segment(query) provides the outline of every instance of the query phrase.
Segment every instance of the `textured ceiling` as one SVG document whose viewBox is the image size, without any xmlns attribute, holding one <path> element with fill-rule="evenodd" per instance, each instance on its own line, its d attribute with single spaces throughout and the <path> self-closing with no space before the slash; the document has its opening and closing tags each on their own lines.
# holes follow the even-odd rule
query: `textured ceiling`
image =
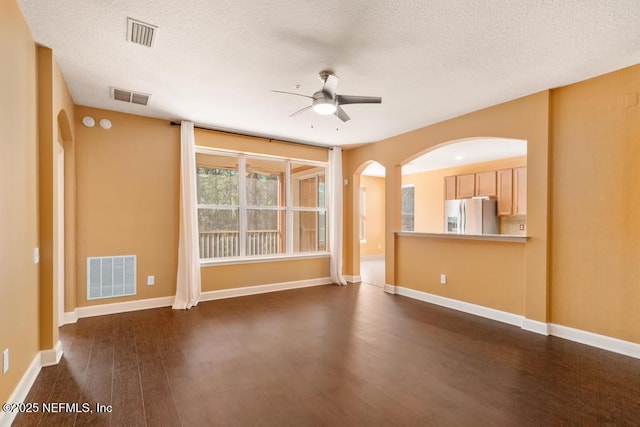
<svg viewBox="0 0 640 427">
<path fill-rule="evenodd" d="M 167 119 L 188 119 L 202 125 L 265 136 L 330 145 L 341 145 L 376 141 L 452 117 L 549 88 L 571 83 L 640 62 L 640 1 L 636 0 L 432 0 L 302 1 L 208 0 L 18 0 L 36 41 L 51 48 L 77 104 Z M 331 68 L 340 78 L 338 94 L 382 96 L 382 105 L 348 105 L 343 108 L 353 119 L 345 124 L 333 116 L 320 116 L 309 111 L 293 119 L 287 116 L 308 104 L 305 98 L 271 93 L 270 90 L 297 91 L 309 95 L 322 87 L 317 72 Z M 126 42 L 126 17 L 130 17 L 159 26 L 155 47 L 149 48 Z M 151 94 L 150 104 L 145 107 L 111 100 L 110 86 Z"/>
</svg>

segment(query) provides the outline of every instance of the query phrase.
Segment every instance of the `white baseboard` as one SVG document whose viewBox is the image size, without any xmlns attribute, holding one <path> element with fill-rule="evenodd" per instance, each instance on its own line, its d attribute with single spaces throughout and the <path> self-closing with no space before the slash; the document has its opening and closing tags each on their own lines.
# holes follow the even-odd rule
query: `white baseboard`
<svg viewBox="0 0 640 427">
<path fill-rule="evenodd" d="M 400 288 L 394 285 L 385 284 L 383 288 L 385 292 L 390 294 L 394 294 L 398 293 L 396 289 Z"/>
<path fill-rule="evenodd" d="M 40 353 L 40 357 L 41 361 L 40 362 L 42 367 L 51 366 L 58 364 L 61 358 L 63 353 L 62 349 L 62 345 L 60 341 L 58 341 L 53 349 L 47 350 L 42 350 Z"/>
<path fill-rule="evenodd" d="M 363 280 L 362 279 L 360 275 L 343 275 L 344 278 L 347 282 L 352 283 L 359 283 Z"/>
<path fill-rule="evenodd" d="M 41 369 L 41 357 L 40 353 L 37 353 L 16 387 L 13 392 L 7 400 L 10 403 L 22 403 L 29 392 Z M 16 412 L 10 412 L 0 411 L 0 426 L 10 426 L 18 413 Z"/>
<path fill-rule="evenodd" d="M 523 316 L 510 313 L 478 305 L 457 300 L 436 295 L 399 286 L 396 286 L 396 293 L 400 295 L 442 306 L 478 316 L 517 326 L 522 326 L 523 322 Z"/>
<path fill-rule="evenodd" d="M 38 352 L 23 375 L 15 389 L 6 402 L 11 403 L 23 403 L 40 372 L 42 367 L 56 365 L 62 356 L 62 346 L 59 340 L 53 349 L 45 350 Z M 0 411 L 0 426 L 10 426 L 13 422 L 18 412 L 10 412 Z"/>
<path fill-rule="evenodd" d="M 564 326 L 551 323 L 549 324 L 550 334 L 557 337 L 566 339 L 605 350 L 640 359 L 640 344 L 622 340 Z"/>
<path fill-rule="evenodd" d="M 550 335 L 609 351 L 640 359 L 640 344 L 597 334 L 560 325 L 528 319 L 523 316 L 465 302 L 399 286 L 395 286 L 396 293 L 400 295 L 430 303 L 509 324 L 516 326 L 520 326 L 523 330 L 547 336 Z M 388 287 L 392 287 L 392 285 L 385 285 L 386 292 Z"/>
<path fill-rule="evenodd" d="M 65 313 L 65 324 L 70 323 L 76 323 L 79 318 L 93 317 L 97 316 L 121 313 L 149 309 L 171 306 L 174 300 L 174 295 L 167 297 L 162 297 L 115 303 L 90 306 L 79 307 L 73 312 L 69 312 Z"/>
<path fill-rule="evenodd" d="M 63 317 L 63 321 L 61 326 L 68 324 L 70 324 L 77 323 L 78 317 L 77 313 L 75 310 L 72 312 L 65 312 Z"/>
<path fill-rule="evenodd" d="M 550 335 L 549 328 L 549 324 L 547 323 L 524 318 L 522 324 L 522 329 L 528 331 L 536 333 L 547 336 Z"/>
<path fill-rule="evenodd" d="M 163 297 L 107 304 L 83 307 L 79 307 L 73 312 L 66 312 L 64 318 L 64 324 L 76 323 L 79 318 L 83 318 L 157 308 L 173 306 L 174 296 Z M 203 292 L 199 301 L 205 301 L 264 293 L 323 285 L 332 283 L 331 277 L 322 278 L 262 285 Z"/>
<path fill-rule="evenodd" d="M 287 290 L 310 287 L 331 284 L 333 280 L 329 277 L 313 279 L 278 283 L 227 289 L 203 292 L 200 298 L 200 301 L 208 301 L 229 298 L 252 295 Z"/>
</svg>

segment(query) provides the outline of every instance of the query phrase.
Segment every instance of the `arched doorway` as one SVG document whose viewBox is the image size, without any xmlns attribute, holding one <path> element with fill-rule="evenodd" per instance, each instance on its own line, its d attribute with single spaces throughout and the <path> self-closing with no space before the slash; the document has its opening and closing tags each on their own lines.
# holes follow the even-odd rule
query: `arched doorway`
<svg viewBox="0 0 640 427">
<path fill-rule="evenodd" d="M 384 288 L 385 280 L 385 183 L 385 168 L 378 162 L 367 162 L 359 171 L 359 186 L 355 190 L 357 194 L 357 230 L 359 245 L 359 261 L 361 282 L 368 285 Z"/>
<path fill-rule="evenodd" d="M 73 164 L 70 157 L 65 160 L 65 151 L 73 151 L 72 133 L 68 116 L 64 110 L 60 110 L 57 117 L 58 128 L 57 139 L 54 143 L 53 168 L 53 179 L 54 183 L 53 196 L 53 272 L 54 310 L 57 320 L 57 326 L 65 325 L 65 294 L 72 275 L 73 265 L 73 196 L 73 179 L 67 179 L 72 173 Z"/>
</svg>

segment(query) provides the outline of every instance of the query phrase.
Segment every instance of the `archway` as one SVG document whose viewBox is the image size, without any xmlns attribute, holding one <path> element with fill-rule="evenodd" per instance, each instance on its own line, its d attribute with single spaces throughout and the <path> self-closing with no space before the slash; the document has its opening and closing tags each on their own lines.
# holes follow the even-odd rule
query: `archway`
<svg viewBox="0 0 640 427">
<path fill-rule="evenodd" d="M 511 204 L 511 188 L 518 180 L 516 175 L 522 168 L 526 168 L 527 140 L 483 137 L 448 141 L 434 146 L 412 157 L 402 165 L 402 190 L 403 194 L 402 231 L 411 231 L 431 233 L 444 233 L 444 204 L 446 200 L 483 197 L 502 202 L 500 190 L 509 191 L 509 198 L 504 200 L 507 204 Z M 499 212 L 501 228 L 499 232 L 506 234 L 525 234 L 526 214 L 503 210 Z M 411 210 L 408 202 L 413 202 L 415 209 Z M 523 194 L 526 194 L 526 188 L 522 188 Z"/>
<path fill-rule="evenodd" d="M 360 243 L 356 246 L 357 251 L 354 255 L 359 262 L 355 263 L 359 266 L 359 278 L 362 283 L 382 288 L 384 287 L 385 277 L 384 259 L 386 246 L 385 239 L 385 167 L 375 161 L 365 162 L 357 171 L 353 178 L 354 186 L 354 237 Z"/>
<path fill-rule="evenodd" d="M 54 142 L 53 165 L 53 179 L 54 183 L 53 198 L 53 273 L 54 303 L 53 313 L 56 313 L 57 326 L 65 325 L 65 300 L 69 294 L 74 295 L 75 275 L 74 262 L 75 249 L 74 216 L 75 209 L 74 200 L 74 189 L 73 138 L 69 117 L 64 109 L 57 114 L 57 138 Z"/>
</svg>

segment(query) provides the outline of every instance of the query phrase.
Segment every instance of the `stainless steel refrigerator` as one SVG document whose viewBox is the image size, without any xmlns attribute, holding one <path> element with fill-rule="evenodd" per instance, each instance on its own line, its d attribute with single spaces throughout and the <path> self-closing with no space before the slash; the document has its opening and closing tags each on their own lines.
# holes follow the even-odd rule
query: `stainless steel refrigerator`
<svg viewBox="0 0 640 427">
<path fill-rule="evenodd" d="M 445 200 L 445 233 L 478 235 L 481 234 L 499 234 L 499 220 L 497 214 L 497 201 L 481 198 L 474 198 L 470 199 Z"/>
</svg>

